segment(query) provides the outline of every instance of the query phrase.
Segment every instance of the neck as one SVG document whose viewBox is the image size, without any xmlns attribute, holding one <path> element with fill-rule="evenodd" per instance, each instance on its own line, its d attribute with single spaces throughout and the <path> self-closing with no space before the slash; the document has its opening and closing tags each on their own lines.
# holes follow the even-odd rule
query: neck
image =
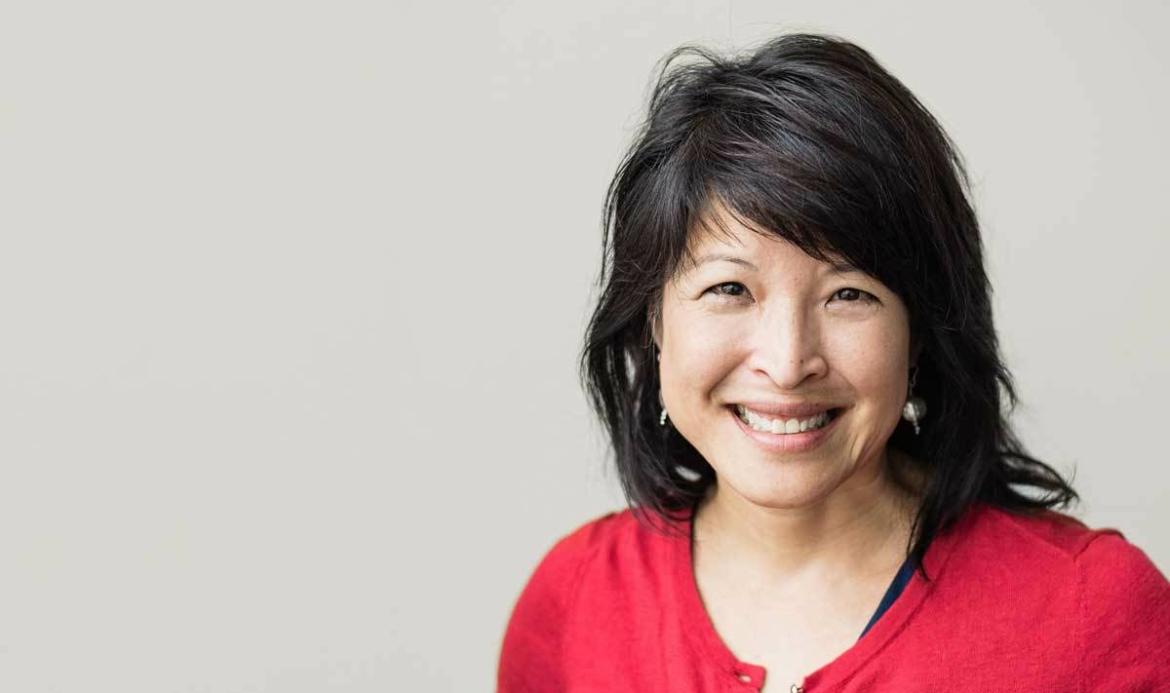
<svg viewBox="0 0 1170 693">
<path fill-rule="evenodd" d="M 912 489 L 903 489 L 891 478 L 886 454 L 868 472 L 861 470 L 826 498 L 799 507 L 766 507 L 752 502 L 718 482 L 698 506 L 693 524 L 697 554 L 700 544 L 708 559 L 742 575 L 745 581 L 771 585 L 798 584 L 811 580 L 823 583 L 844 582 L 873 575 L 884 575 L 903 561 L 921 484 Z"/>
</svg>

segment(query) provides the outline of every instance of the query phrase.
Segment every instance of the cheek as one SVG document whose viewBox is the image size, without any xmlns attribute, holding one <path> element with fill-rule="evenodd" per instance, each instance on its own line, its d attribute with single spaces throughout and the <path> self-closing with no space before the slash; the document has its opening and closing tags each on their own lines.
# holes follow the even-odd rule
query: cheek
<svg viewBox="0 0 1170 693">
<path fill-rule="evenodd" d="M 669 353 L 663 357 L 668 371 L 676 377 L 678 387 L 684 389 L 701 388 L 719 377 L 720 373 L 725 372 L 726 364 L 731 361 L 728 348 L 718 340 L 707 337 L 696 331 L 688 336 L 675 340 Z"/>
<path fill-rule="evenodd" d="M 680 329 L 667 337 L 667 348 L 660 363 L 660 372 L 664 398 L 673 399 L 677 406 L 687 403 L 698 404 L 697 400 L 708 397 L 734 368 L 741 355 L 736 355 L 735 340 L 716 331 L 697 329 Z"/>
<path fill-rule="evenodd" d="M 838 370 L 850 383 L 859 397 L 879 401 L 900 407 L 906 385 L 906 377 L 909 355 L 908 335 L 895 326 L 875 325 L 874 329 L 838 341 L 834 361 Z"/>
</svg>

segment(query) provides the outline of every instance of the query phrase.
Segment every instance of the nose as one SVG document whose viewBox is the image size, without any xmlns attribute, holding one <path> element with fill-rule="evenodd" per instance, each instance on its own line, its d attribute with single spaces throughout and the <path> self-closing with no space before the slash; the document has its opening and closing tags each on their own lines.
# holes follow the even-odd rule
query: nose
<svg viewBox="0 0 1170 693">
<path fill-rule="evenodd" d="M 789 305 L 785 306 L 776 305 L 761 318 L 755 337 L 756 347 L 753 351 L 753 368 L 769 377 L 778 389 L 789 391 L 798 390 L 806 381 L 825 375 L 828 366 L 823 347 L 820 323 L 802 306 Z"/>
</svg>

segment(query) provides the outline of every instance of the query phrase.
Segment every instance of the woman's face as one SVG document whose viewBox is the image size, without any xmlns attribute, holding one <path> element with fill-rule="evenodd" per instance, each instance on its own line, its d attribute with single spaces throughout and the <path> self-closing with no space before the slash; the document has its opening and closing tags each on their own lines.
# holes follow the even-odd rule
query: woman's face
<svg viewBox="0 0 1170 693">
<path fill-rule="evenodd" d="M 907 393 L 910 343 L 908 312 L 899 297 L 870 275 L 820 262 L 786 241 L 753 233 L 719 210 L 724 226 L 733 232 L 736 242 L 711 233 L 696 238 L 692 248 L 697 265 L 683 268 L 665 287 L 660 319 L 655 325 L 663 399 L 671 422 L 714 468 L 721 492 L 729 490 L 755 504 L 770 507 L 797 507 L 816 503 L 843 488 L 860 488 L 874 481 L 885 462 L 885 445 L 898 423 Z M 755 423 L 768 431 L 755 431 L 737 415 L 737 404 L 763 411 Z M 831 411 L 828 423 L 818 430 L 814 412 L 785 411 L 788 405 Z M 812 424 L 811 431 L 786 433 Z"/>
</svg>

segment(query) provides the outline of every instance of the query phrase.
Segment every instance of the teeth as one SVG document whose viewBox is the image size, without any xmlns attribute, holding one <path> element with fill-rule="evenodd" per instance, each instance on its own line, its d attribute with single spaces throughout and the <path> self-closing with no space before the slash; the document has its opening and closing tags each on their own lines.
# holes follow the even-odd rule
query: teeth
<svg viewBox="0 0 1170 693">
<path fill-rule="evenodd" d="M 754 430 L 776 434 L 792 434 L 820 428 L 827 424 L 830 417 L 827 411 L 812 417 L 804 419 L 771 419 L 759 416 L 740 405 L 736 405 L 735 409 L 740 418 Z"/>
</svg>

